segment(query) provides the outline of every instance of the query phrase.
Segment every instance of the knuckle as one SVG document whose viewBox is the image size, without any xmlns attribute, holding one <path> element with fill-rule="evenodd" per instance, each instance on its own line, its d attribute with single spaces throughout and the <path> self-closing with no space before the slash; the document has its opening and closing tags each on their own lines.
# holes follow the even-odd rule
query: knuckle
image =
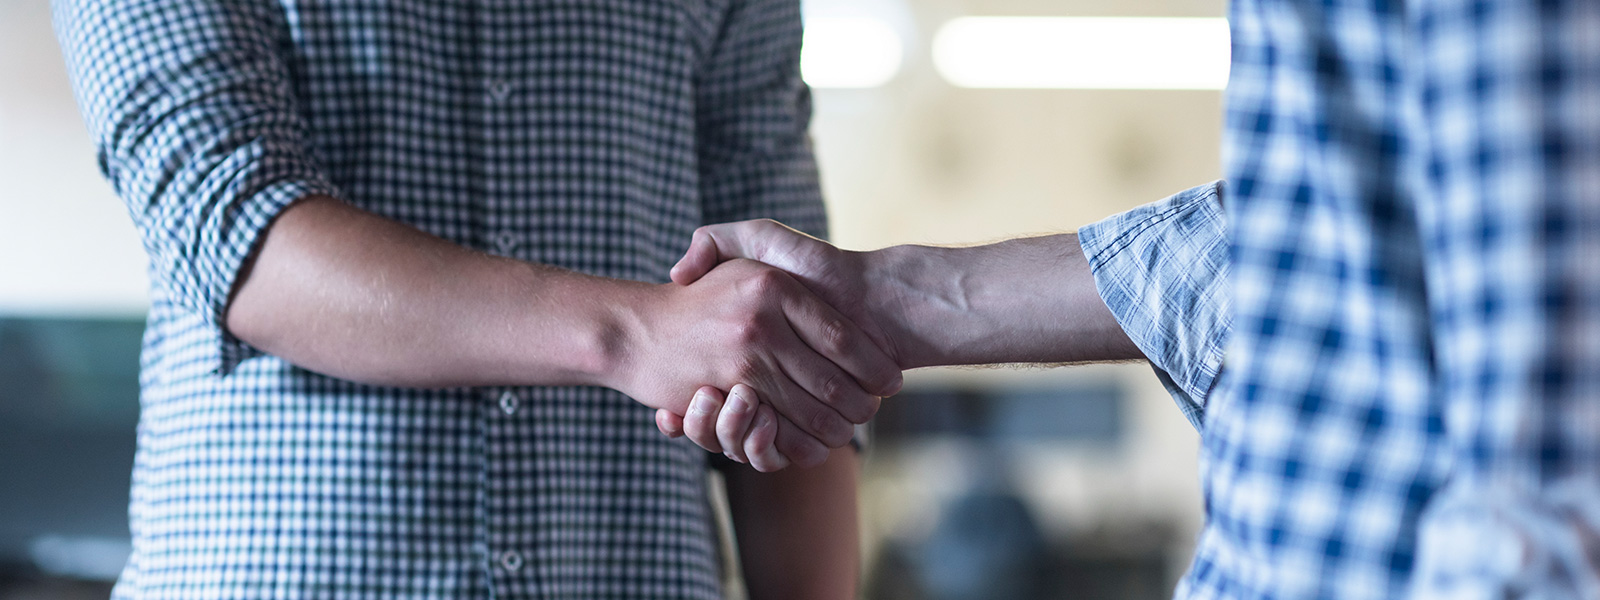
<svg viewBox="0 0 1600 600">
<path fill-rule="evenodd" d="M 815 411 L 808 420 L 812 431 L 816 433 L 818 440 L 829 447 L 837 447 L 848 443 L 852 430 L 851 425 L 838 415 L 828 411 Z"/>
<path fill-rule="evenodd" d="M 759 320 L 751 318 L 742 318 L 734 326 L 733 334 L 736 342 L 742 345 L 753 345 L 760 342 L 764 339 L 766 328 L 763 323 Z"/>
<path fill-rule="evenodd" d="M 827 377 L 822 384 L 820 398 L 826 403 L 830 405 L 837 406 L 843 404 L 846 399 L 846 387 L 838 374 L 832 374 Z"/>
<path fill-rule="evenodd" d="M 753 290 L 763 295 L 768 295 L 782 291 L 787 284 L 788 277 L 783 272 L 771 267 L 761 267 L 752 272 L 750 279 Z"/>
<path fill-rule="evenodd" d="M 850 328 L 837 318 L 827 318 L 820 323 L 819 334 L 825 347 L 834 352 L 841 352 L 851 347 L 852 338 Z"/>
</svg>

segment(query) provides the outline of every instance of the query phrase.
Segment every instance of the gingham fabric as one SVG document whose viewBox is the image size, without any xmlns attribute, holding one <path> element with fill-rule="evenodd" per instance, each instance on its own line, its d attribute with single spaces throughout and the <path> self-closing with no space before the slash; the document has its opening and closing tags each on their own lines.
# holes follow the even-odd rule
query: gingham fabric
<svg viewBox="0 0 1600 600">
<path fill-rule="evenodd" d="M 118 598 L 714 598 L 720 595 L 714 528 L 707 515 L 704 452 L 656 433 L 650 410 L 613 391 L 589 388 L 400 389 L 369 387 L 316 375 L 243 345 L 219 326 L 237 270 L 265 225 L 289 203 L 310 193 L 328 194 L 471 248 L 605 276 L 661 282 L 700 224 L 768 216 L 822 234 L 823 208 L 808 142 L 809 96 L 797 73 L 801 25 L 796 0 L 573 0 L 361 3 L 333 2 L 65 0 L 57 4 L 57 28 L 103 169 L 130 211 L 150 257 L 152 303 L 143 357 L 142 408 L 130 517 L 135 552 L 113 594 Z"/>
<path fill-rule="evenodd" d="M 1223 367 L 1208 394 L 1192 400 L 1203 413 L 1200 471 L 1208 517 L 1191 568 L 1176 590 L 1179 598 L 1600 598 L 1600 4 L 1584 0 L 1355 2 L 1236 0 L 1230 3 L 1234 61 L 1226 101 L 1225 167 L 1229 294 L 1203 289 L 1216 281 L 1190 279 L 1194 247 L 1214 245 L 1180 237 L 1217 231 L 1188 225 L 1182 214 L 1134 235 L 1149 252 L 1108 255 L 1094 263 L 1099 286 L 1150 278 L 1118 310 L 1126 325 L 1168 314 L 1158 326 L 1182 329 L 1197 297 L 1231 298 L 1233 315 Z M 1134 337 L 1180 383 L 1206 380 L 1208 346 L 1192 341 L 1211 325 L 1203 321 L 1186 335 Z"/>
<path fill-rule="evenodd" d="M 1204 400 L 1221 370 L 1231 314 L 1227 285 L 1230 273 L 1226 228 L 1221 197 L 1225 184 L 1220 181 L 1193 188 L 1081 228 L 1078 233 L 1080 245 L 1089 261 L 1099 293 L 1128 336 L 1141 348 L 1186 418 L 1197 428 L 1204 427 Z"/>
</svg>

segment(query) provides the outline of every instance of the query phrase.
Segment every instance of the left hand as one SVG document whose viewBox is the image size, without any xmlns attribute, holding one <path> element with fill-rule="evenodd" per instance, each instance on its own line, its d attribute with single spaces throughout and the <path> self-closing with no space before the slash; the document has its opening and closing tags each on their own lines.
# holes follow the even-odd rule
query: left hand
<svg viewBox="0 0 1600 600">
<path fill-rule="evenodd" d="M 658 428 L 669 437 L 687 436 L 698 445 L 710 451 L 720 451 L 731 460 L 749 464 L 760 472 L 780 471 L 794 463 L 776 448 L 778 420 L 772 406 L 762 403 L 753 389 L 741 383 L 734 386 L 726 396 L 715 387 L 706 386 L 699 389 L 689 404 L 687 417 L 677 415 L 665 409 L 658 410 L 656 416 Z"/>
</svg>

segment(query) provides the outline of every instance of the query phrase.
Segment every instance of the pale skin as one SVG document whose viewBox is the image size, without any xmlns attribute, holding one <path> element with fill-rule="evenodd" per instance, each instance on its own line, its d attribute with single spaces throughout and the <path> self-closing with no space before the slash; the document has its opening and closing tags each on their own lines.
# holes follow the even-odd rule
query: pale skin
<svg viewBox="0 0 1600 600">
<path fill-rule="evenodd" d="M 672 278 L 679 283 L 695 282 L 726 260 L 755 260 L 784 270 L 861 327 L 876 344 L 887 350 L 901 370 L 928 366 L 1024 363 L 1059 364 L 1143 359 L 1143 355 L 1122 330 L 1098 294 L 1089 266 L 1074 233 L 1013 239 L 979 246 L 952 248 L 907 245 L 864 252 L 843 250 L 767 219 L 702 227 L 695 235 L 688 252 L 673 269 Z M 793 458 L 772 450 L 775 434 L 783 431 L 769 418 L 764 419 L 766 397 L 724 402 L 718 389 L 709 385 L 698 390 L 686 413 L 658 409 L 657 426 L 669 436 L 685 435 L 705 449 L 724 453 L 764 471 L 786 468 Z"/>
<path fill-rule="evenodd" d="M 658 285 L 597 277 L 475 252 L 328 197 L 308 197 L 286 208 L 267 230 L 249 267 L 241 273 L 224 321 L 232 334 L 254 346 L 312 371 L 370 384 L 423 387 L 523 385 L 594 385 L 617 389 L 653 408 L 682 414 L 693 391 L 705 385 L 760 395 L 766 416 L 761 461 L 817 467 L 807 473 L 774 477 L 741 472 L 728 478 L 752 589 L 766 590 L 758 598 L 853 598 L 858 546 L 853 527 L 831 528 L 855 523 L 857 457 L 851 452 L 829 453 L 849 441 L 853 425 L 871 418 L 881 397 L 898 390 L 901 374 L 893 359 L 852 323 L 783 272 L 752 261 L 734 261 L 699 274 L 694 283 Z M 798 576 L 851 583 L 849 587 L 792 587 Z M 773 557 L 815 556 L 789 563 L 790 571 L 774 566 Z M 794 588 L 815 592 L 789 596 Z"/>
</svg>

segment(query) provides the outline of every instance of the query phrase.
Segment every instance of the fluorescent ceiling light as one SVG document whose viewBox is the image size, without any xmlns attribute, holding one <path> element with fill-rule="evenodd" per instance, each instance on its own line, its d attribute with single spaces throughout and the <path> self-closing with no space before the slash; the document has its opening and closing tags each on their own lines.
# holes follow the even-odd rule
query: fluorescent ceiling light
<svg viewBox="0 0 1600 600">
<path fill-rule="evenodd" d="M 868 88 L 883 85 L 893 78 L 899 70 L 903 56 L 901 39 L 887 23 L 879 19 L 864 17 L 821 17 L 806 19 L 801 62 L 802 76 L 809 86 L 823 88 Z"/>
<path fill-rule="evenodd" d="M 933 60 L 938 72 L 953 85 L 971 88 L 1158 89 L 1220 90 L 1226 86 L 1230 56 L 1228 23 L 1223 18 L 1046 17 L 962 17 L 946 23 L 933 40 Z"/>
</svg>

